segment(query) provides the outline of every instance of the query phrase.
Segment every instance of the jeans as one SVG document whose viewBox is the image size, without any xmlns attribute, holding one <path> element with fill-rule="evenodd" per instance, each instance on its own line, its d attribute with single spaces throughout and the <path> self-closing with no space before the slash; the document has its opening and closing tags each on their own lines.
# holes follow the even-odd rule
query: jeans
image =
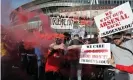
<svg viewBox="0 0 133 80">
<path fill-rule="evenodd" d="M 74 60 L 76 61 L 72 61 L 71 64 L 70 79 L 71 80 L 81 80 L 82 74 L 81 76 L 82 72 L 82 65 L 78 63 L 78 60 Z"/>
<path fill-rule="evenodd" d="M 27 55 L 28 64 L 27 65 L 27 73 L 30 75 L 34 76 L 35 79 L 39 78 L 37 76 L 38 72 L 37 65 L 37 60 L 36 56 L 29 56 Z"/>
<path fill-rule="evenodd" d="M 21 68 L 24 70 L 28 69 L 27 68 L 28 60 L 27 59 L 27 55 L 25 54 L 21 54 Z"/>
</svg>

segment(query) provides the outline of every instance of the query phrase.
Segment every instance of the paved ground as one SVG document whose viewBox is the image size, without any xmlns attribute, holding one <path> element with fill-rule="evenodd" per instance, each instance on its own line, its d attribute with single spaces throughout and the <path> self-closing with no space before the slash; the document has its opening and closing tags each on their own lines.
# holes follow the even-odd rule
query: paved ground
<svg viewBox="0 0 133 80">
<path fill-rule="evenodd" d="M 27 74 L 26 71 L 22 70 L 19 65 L 19 64 L 20 63 L 16 64 L 17 63 L 16 59 L 12 60 L 11 57 L 7 56 L 3 57 L 2 56 L 1 63 L 1 80 L 35 80 L 37 79 L 33 76 Z M 43 69 L 40 71 L 42 71 L 41 75 L 42 73 L 42 77 L 38 80 L 46 80 L 44 76 Z M 86 78 L 81 80 L 97 80 L 97 79 L 88 79 L 87 77 L 83 77 Z M 102 80 L 103 79 L 99 79 L 98 80 Z M 66 80 L 68 80 L 67 78 Z M 110 80 L 109 78 L 108 80 Z"/>
<path fill-rule="evenodd" d="M 14 65 L 15 60 L 14 62 L 10 57 L 11 56 L 4 56 L 6 57 L 2 57 L 1 62 L 1 80 L 33 80 L 32 77 L 31 77 L 24 71 L 20 69 L 18 65 Z"/>
</svg>

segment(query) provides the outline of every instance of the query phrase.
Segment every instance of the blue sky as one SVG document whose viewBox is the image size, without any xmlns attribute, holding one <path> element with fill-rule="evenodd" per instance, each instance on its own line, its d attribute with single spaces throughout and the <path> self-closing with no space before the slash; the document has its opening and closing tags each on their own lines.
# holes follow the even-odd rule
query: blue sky
<svg viewBox="0 0 133 80">
<path fill-rule="evenodd" d="M 32 1 L 33 0 L 12 0 L 11 4 L 13 8 L 15 8 L 19 7 L 19 6 Z"/>
<path fill-rule="evenodd" d="M 6 25 L 10 24 L 9 16 L 11 12 L 11 11 L 24 4 L 32 1 L 33 0 L 1 0 L 1 21 L 2 25 Z"/>
</svg>

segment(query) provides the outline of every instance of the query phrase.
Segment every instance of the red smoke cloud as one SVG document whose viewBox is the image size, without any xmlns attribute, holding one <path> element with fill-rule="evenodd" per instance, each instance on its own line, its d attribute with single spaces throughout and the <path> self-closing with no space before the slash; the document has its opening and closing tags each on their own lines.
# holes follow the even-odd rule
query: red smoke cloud
<svg viewBox="0 0 133 80">
<path fill-rule="evenodd" d="M 42 12 L 40 11 L 36 11 L 30 12 L 26 11 L 21 8 L 20 7 L 18 11 L 14 11 L 15 15 L 16 13 L 17 21 L 17 25 L 22 25 L 20 26 L 12 26 L 12 27 L 10 26 L 6 29 L 5 30 L 7 34 L 6 40 L 9 41 L 10 39 L 12 44 L 13 42 L 15 43 L 17 42 L 24 41 L 25 46 L 27 49 L 27 46 L 34 47 L 38 47 L 43 46 L 45 52 L 46 50 L 47 52 L 48 47 L 53 41 L 54 38 L 57 37 L 63 38 L 64 36 L 60 34 L 58 34 L 51 29 L 50 22 L 50 18 Z M 41 23 L 40 25 L 36 25 L 35 27 L 39 27 L 42 26 L 42 30 L 41 33 L 37 30 L 36 29 L 32 31 L 29 31 L 24 28 L 30 27 L 32 27 L 26 24 L 31 20 L 31 21 L 34 20 L 35 16 L 36 18 L 37 16 L 39 21 L 40 19 Z"/>
</svg>

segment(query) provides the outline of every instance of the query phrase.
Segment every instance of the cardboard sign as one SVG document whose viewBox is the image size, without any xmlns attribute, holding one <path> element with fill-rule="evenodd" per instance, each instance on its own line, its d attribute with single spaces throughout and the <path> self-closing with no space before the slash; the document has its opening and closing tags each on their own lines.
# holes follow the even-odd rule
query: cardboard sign
<svg viewBox="0 0 133 80">
<path fill-rule="evenodd" d="M 111 59 L 110 45 L 110 43 L 101 43 L 99 44 L 95 44 L 83 45 L 81 49 L 80 58 L 79 63 L 84 64 L 88 64 L 103 65 L 109 65 L 107 61 L 110 57 Z"/>
<path fill-rule="evenodd" d="M 51 17 L 51 27 L 55 29 L 73 29 L 73 25 L 74 23 L 73 19 L 67 18 L 53 17 Z"/>
<path fill-rule="evenodd" d="M 129 2 L 127 2 L 115 8 L 113 8 L 113 9 L 106 12 L 102 14 L 97 16 L 94 18 L 97 26 L 99 30 L 99 36 L 102 37 L 116 33 L 127 30 L 133 28 L 132 24 L 133 26 L 132 20 L 133 22 L 133 15 L 132 10 L 130 6 Z"/>
</svg>

